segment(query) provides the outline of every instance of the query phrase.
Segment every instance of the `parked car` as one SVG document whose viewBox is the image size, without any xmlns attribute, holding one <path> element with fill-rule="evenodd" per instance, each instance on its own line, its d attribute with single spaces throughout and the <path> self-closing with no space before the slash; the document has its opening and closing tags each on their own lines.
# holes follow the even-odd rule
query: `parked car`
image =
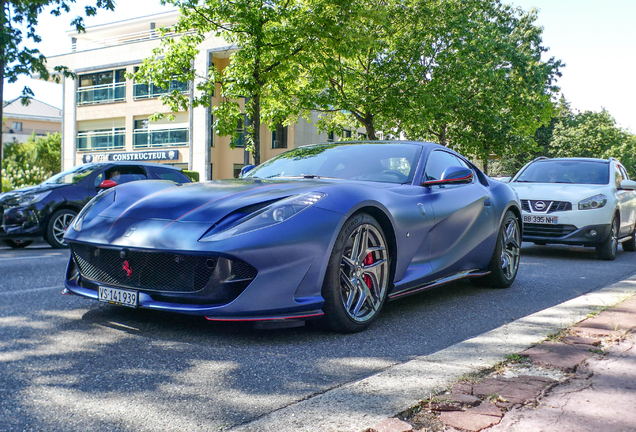
<svg viewBox="0 0 636 432">
<path fill-rule="evenodd" d="M 595 248 L 601 259 L 612 260 L 616 258 L 618 243 L 622 244 L 623 251 L 636 252 L 635 225 L 636 221 L 636 182 L 630 180 L 625 168 L 617 159 L 569 158 L 550 159 L 541 157 L 527 164 L 512 179 L 510 184 L 520 197 L 523 211 L 523 240 L 541 245 L 552 244 L 580 245 Z"/>
<path fill-rule="evenodd" d="M 162 179 L 180 183 L 189 183 L 190 179 L 178 168 L 162 164 L 118 162 L 119 163 L 92 163 L 80 165 L 55 175 L 38 185 L 19 189 L 0 194 L 0 215 L 2 215 L 2 223 L 0 227 L 0 239 L 4 244 L 13 248 L 21 248 L 31 244 L 34 239 L 43 237 L 54 248 L 66 247 L 63 238 L 64 232 L 73 218 L 104 186 L 110 187 L 136 180 L 155 179 Z M 109 182 L 102 185 L 105 180 Z"/>
<path fill-rule="evenodd" d="M 365 329 L 376 319 L 387 299 L 394 299 L 467 276 L 480 285 L 501 288 L 509 287 L 517 276 L 521 238 L 520 205 L 515 193 L 505 184 L 489 179 L 464 157 L 437 144 L 414 142 L 348 142 L 312 145 L 290 150 L 243 174 L 240 179 L 176 185 L 163 182 L 138 182 L 125 184 L 92 200 L 70 226 L 64 237 L 72 250 L 65 283 L 66 292 L 117 305 L 199 315 L 218 321 L 268 321 L 277 325 L 301 325 L 303 320 L 316 318 L 331 329 L 348 333 Z"/>
</svg>

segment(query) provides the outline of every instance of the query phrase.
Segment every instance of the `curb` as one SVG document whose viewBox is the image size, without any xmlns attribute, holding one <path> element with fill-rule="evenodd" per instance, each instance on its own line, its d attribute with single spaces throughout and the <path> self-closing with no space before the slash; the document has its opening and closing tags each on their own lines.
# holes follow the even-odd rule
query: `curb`
<svg viewBox="0 0 636 432">
<path fill-rule="evenodd" d="M 249 423 L 228 429 L 234 432 L 292 432 L 361 431 L 386 419 L 415 406 L 429 395 L 438 393 L 454 384 L 461 376 L 476 373 L 490 368 L 504 360 L 507 355 L 519 353 L 545 340 L 547 336 L 569 327 L 601 309 L 615 305 L 636 293 L 636 275 L 594 292 L 576 298 L 520 319 L 478 336 L 459 343 L 431 355 L 418 357 L 410 361 L 395 366 L 362 380 L 339 387 L 281 409 Z"/>
</svg>

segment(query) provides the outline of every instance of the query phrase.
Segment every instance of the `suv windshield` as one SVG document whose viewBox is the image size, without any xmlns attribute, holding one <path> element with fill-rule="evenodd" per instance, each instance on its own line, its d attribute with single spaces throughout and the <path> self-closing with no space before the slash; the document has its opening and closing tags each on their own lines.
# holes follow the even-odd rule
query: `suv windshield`
<svg viewBox="0 0 636 432">
<path fill-rule="evenodd" d="M 55 175 L 44 181 L 42 184 L 76 184 L 97 169 L 101 168 L 105 164 L 91 164 L 89 165 L 80 165 L 72 168 L 68 170 Z"/>
<path fill-rule="evenodd" d="M 542 160 L 530 164 L 518 177 L 515 182 L 557 183 L 578 184 L 609 184 L 609 163 L 600 161 L 568 160 Z"/>
<path fill-rule="evenodd" d="M 288 151 L 266 162 L 247 173 L 244 177 L 251 178 L 297 177 L 314 178 L 322 177 L 395 183 L 406 183 L 412 181 L 421 151 L 419 146 L 404 144 L 353 144 L 330 143 L 302 147 Z"/>
</svg>

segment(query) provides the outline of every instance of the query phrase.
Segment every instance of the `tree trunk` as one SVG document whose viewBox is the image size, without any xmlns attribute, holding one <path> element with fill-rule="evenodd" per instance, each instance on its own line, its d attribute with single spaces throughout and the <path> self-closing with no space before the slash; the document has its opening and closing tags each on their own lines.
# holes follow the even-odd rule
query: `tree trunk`
<svg viewBox="0 0 636 432">
<path fill-rule="evenodd" d="M 261 124 L 260 115 L 260 95 L 258 91 L 257 91 L 252 100 L 253 114 L 252 122 L 253 134 L 253 142 L 254 148 L 253 157 L 255 166 L 260 164 L 260 128 Z"/>
<path fill-rule="evenodd" d="M 482 160 L 483 170 L 484 174 L 488 175 L 488 160 L 487 158 L 483 158 Z"/>
<path fill-rule="evenodd" d="M 368 112 L 365 116 L 365 124 L 367 135 L 367 139 L 370 140 L 377 140 L 376 132 L 373 119 L 373 115 L 369 113 Z"/>
<path fill-rule="evenodd" d="M 447 130 L 445 129 L 447 129 L 446 125 L 442 125 L 439 136 L 439 144 L 446 147 L 448 146 L 446 134 Z"/>
</svg>

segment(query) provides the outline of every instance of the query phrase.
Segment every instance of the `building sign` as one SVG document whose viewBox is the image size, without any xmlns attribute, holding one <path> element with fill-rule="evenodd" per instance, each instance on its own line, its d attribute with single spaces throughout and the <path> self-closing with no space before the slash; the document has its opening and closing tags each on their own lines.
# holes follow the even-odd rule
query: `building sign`
<svg viewBox="0 0 636 432">
<path fill-rule="evenodd" d="M 172 160 L 179 160 L 179 150 L 162 150 L 160 151 L 128 152 L 124 153 L 94 154 L 85 154 L 82 158 L 83 163 L 98 162 L 110 162 L 133 161 L 143 161 L 147 162 L 151 161 Z"/>
</svg>

